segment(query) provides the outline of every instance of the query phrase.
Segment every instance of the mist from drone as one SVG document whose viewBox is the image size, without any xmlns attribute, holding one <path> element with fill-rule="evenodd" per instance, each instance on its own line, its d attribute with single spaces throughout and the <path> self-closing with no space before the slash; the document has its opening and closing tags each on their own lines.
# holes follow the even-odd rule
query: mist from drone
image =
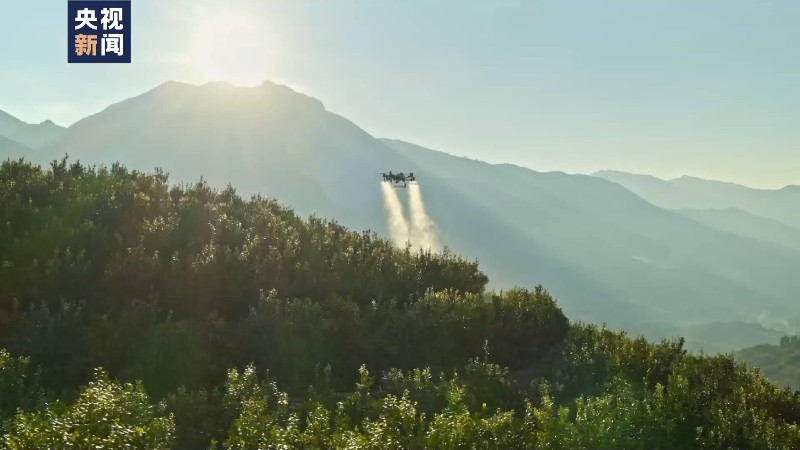
<svg viewBox="0 0 800 450">
<path fill-rule="evenodd" d="M 413 184 L 408 185 L 410 220 L 406 219 L 402 202 L 397 189 L 393 187 L 391 183 L 383 182 L 381 186 L 385 208 L 387 213 L 387 221 L 392 240 L 398 247 L 403 247 L 410 242 L 413 248 L 436 251 L 440 249 L 435 223 L 426 212 L 419 185 Z"/>
<path fill-rule="evenodd" d="M 402 204 L 396 189 L 392 187 L 392 184 L 388 182 L 382 182 L 381 187 L 383 195 L 384 207 L 386 209 L 388 225 L 392 240 L 396 245 L 401 247 L 406 245 L 410 238 L 409 231 L 409 225 L 404 216 Z"/>
<path fill-rule="evenodd" d="M 412 244 L 426 250 L 430 249 L 434 251 L 439 249 L 439 242 L 435 224 L 431 218 L 427 215 L 422 197 L 420 186 L 416 184 L 411 184 L 408 186 L 409 196 L 409 205 L 411 221 L 411 240 Z"/>
</svg>

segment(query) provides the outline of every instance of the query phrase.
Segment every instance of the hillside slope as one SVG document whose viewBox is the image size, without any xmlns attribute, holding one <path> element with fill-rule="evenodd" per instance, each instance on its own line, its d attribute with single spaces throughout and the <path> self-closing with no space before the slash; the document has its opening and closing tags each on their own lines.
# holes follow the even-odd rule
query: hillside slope
<svg viewBox="0 0 800 450">
<path fill-rule="evenodd" d="M 395 170 L 414 171 L 422 180 L 431 214 L 442 234 L 442 241 L 451 248 L 471 258 L 478 258 L 491 275 L 494 286 L 551 282 L 560 293 L 569 293 L 570 298 L 600 297 L 600 304 L 614 301 L 613 294 L 601 283 L 586 278 L 558 259 L 558 255 L 544 250 L 537 242 L 516 232 L 513 224 L 497 218 L 431 171 L 371 136 L 351 122 L 326 110 L 320 101 L 268 82 L 256 88 L 236 88 L 226 83 L 211 83 L 199 86 L 170 82 L 140 96 L 114 105 L 73 125 L 62 139 L 36 153 L 39 161 L 48 161 L 64 154 L 86 161 L 109 164 L 120 161 L 131 167 L 147 170 L 157 165 L 168 171 L 173 181 L 191 180 L 201 175 L 213 185 L 232 183 L 245 195 L 260 192 L 290 204 L 301 214 L 333 217 L 351 228 L 375 230 L 388 236 L 378 181 L 378 171 Z"/>
<path fill-rule="evenodd" d="M 747 363 L 752 366 L 757 367 L 763 372 L 765 376 L 781 387 L 788 387 L 794 390 L 800 390 L 800 336 L 782 336 L 777 345 L 769 344 L 763 344 L 741 349 L 735 353 L 736 359 Z"/>
<path fill-rule="evenodd" d="M 487 292 L 480 266 L 453 255 L 409 251 L 368 233 L 354 232 L 326 219 L 297 217 L 288 207 L 259 197 L 244 200 L 231 188 L 217 190 L 200 181 L 184 187 L 170 185 L 163 174 L 58 162 L 43 169 L 25 161 L 2 161 L 0 168 L 0 323 L 0 447 L 14 449 L 74 448 L 189 449 L 239 450 L 245 448 L 407 449 L 658 448 L 799 448 L 800 395 L 778 388 L 729 356 L 688 355 L 681 339 L 652 342 L 592 325 L 569 322 L 556 300 L 543 288 Z"/>
<path fill-rule="evenodd" d="M 596 177 L 538 172 L 510 165 L 492 165 L 453 156 L 401 142 L 376 139 L 351 122 L 326 110 L 320 101 L 269 82 L 255 88 L 238 88 L 222 82 L 199 86 L 169 82 L 142 95 L 114 105 L 71 126 L 60 140 L 36 150 L 36 159 L 43 163 L 68 153 L 73 158 L 110 165 L 118 160 L 133 168 L 148 170 L 157 165 L 169 172 L 173 181 L 192 180 L 201 175 L 213 185 L 233 183 L 242 194 L 265 193 L 292 205 L 300 214 L 333 217 L 350 228 L 375 230 L 387 235 L 378 181 L 380 170 L 413 171 L 418 175 L 430 214 L 442 232 L 441 241 L 458 253 L 479 260 L 495 286 L 544 284 L 561 299 L 565 310 L 576 317 L 635 330 L 647 330 L 650 324 L 688 325 L 713 320 L 750 320 L 762 314 L 795 314 L 798 307 L 787 293 L 800 289 L 796 273 L 800 263 L 799 253 L 713 230 L 679 214 L 655 207 L 622 187 Z"/>
</svg>

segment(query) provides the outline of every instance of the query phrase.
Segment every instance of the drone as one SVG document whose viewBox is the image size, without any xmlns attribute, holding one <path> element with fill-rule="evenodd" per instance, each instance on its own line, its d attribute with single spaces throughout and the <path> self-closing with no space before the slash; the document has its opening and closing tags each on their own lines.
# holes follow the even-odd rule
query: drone
<svg viewBox="0 0 800 450">
<path fill-rule="evenodd" d="M 393 187 L 400 187 L 404 188 L 407 187 L 407 183 L 417 181 L 412 171 L 407 175 L 401 172 L 396 174 L 391 172 L 385 173 L 381 172 L 382 177 L 384 182 L 388 182 L 393 183 Z M 402 183 L 402 186 L 396 186 L 400 183 Z"/>
</svg>

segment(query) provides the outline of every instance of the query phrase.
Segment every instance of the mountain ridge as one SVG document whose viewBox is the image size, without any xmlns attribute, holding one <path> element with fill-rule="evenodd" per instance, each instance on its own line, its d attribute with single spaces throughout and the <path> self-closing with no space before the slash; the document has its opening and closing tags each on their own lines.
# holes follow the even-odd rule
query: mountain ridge
<svg viewBox="0 0 800 450">
<path fill-rule="evenodd" d="M 26 123 L 14 116 L 7 112 L 0 110 L 0 135 L 4 135 L 8 133 L 14 129 L 25 124 Z"/>
<path fill-rule="evenodd" d="M 67 129 L 60 126 L 48 119 L 38 124 L 27 123 L 7 112 L 0 110 L 0 135 L 25 146 L 31 149 L 37 148 L 57 140 Z M 7 147 L 0 148 L 0 152 L 5 152 Z"/>
<path fill-rule="evenodd" d="M 662 182 L 677 182 L 684 181 L 699 182 L 721 184 L 739 188 L 745 188 L 750 190 L 774 192 L 784 190 L 800 189 L 800 185 L 794 184 L 789 184 L 779 188 L 762 188 L 750 186 L 735 181 L 706 178 L 685 174 L 670 178 L 659 177 L 651 174 L 624 171 L 612 169 L 604 169 L 590 173 L 589 175 L 605 178 L 618 175 L 625 176 L 639 177 Z"/>
<path fill-rule="evenodd" d="M 710 180 L 686 176 L 670 180 L 666 180 L 649 175 L 642 175 L 616 171 L 598 171 L 593 175 L 619 184 L 658 206 L 667 209 L 723 209 L 732 207 L 744 210 L 754 215 L 774 220 L 796 228 L 800 228 L 800 208 L 786 208 L 787 204 L 800 204 L 800 187 L 792 184 L 779 189 L 757 189 L 734 183 Z"/>
</svg>

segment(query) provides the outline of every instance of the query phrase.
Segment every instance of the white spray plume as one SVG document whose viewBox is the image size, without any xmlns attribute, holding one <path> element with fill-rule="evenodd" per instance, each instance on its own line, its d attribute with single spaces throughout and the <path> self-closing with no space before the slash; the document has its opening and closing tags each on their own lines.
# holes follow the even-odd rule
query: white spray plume
<svg viewBox="0 0 800 450">
<path fill-rule="evenodd" d="M 408 186 L 409 194 L 409 205 L 411 221 L 411 242 L 417 247 L 427 250 L 438 251 L 439 245 L 436 227 L 432 219 L 427 215 L 422 198 L 420 187 L 416 184 L 411 184 Z"/>
<path fill-rule="evenodd" d="M 406 245 L 409 240 L 409 228 L 408 223 L 403 214 L 403 208 L 399 197 L 396 191 L 389 182 L 382 182 L 381 187 L 383 195 L 384 205 L 388 215 L 388 224 L 392 239 L 396 245 L 401 247 Z"/>
<path fill-rule="evenodd" d="M 784 319 L 773 318 L 767 311 L 763 311 L 757 316 L 756 320 L 762 327 L 781 332 L 790 335 L 798 334 L 798 330 L 791 326 L 788 320 Z"/>
</svg>

